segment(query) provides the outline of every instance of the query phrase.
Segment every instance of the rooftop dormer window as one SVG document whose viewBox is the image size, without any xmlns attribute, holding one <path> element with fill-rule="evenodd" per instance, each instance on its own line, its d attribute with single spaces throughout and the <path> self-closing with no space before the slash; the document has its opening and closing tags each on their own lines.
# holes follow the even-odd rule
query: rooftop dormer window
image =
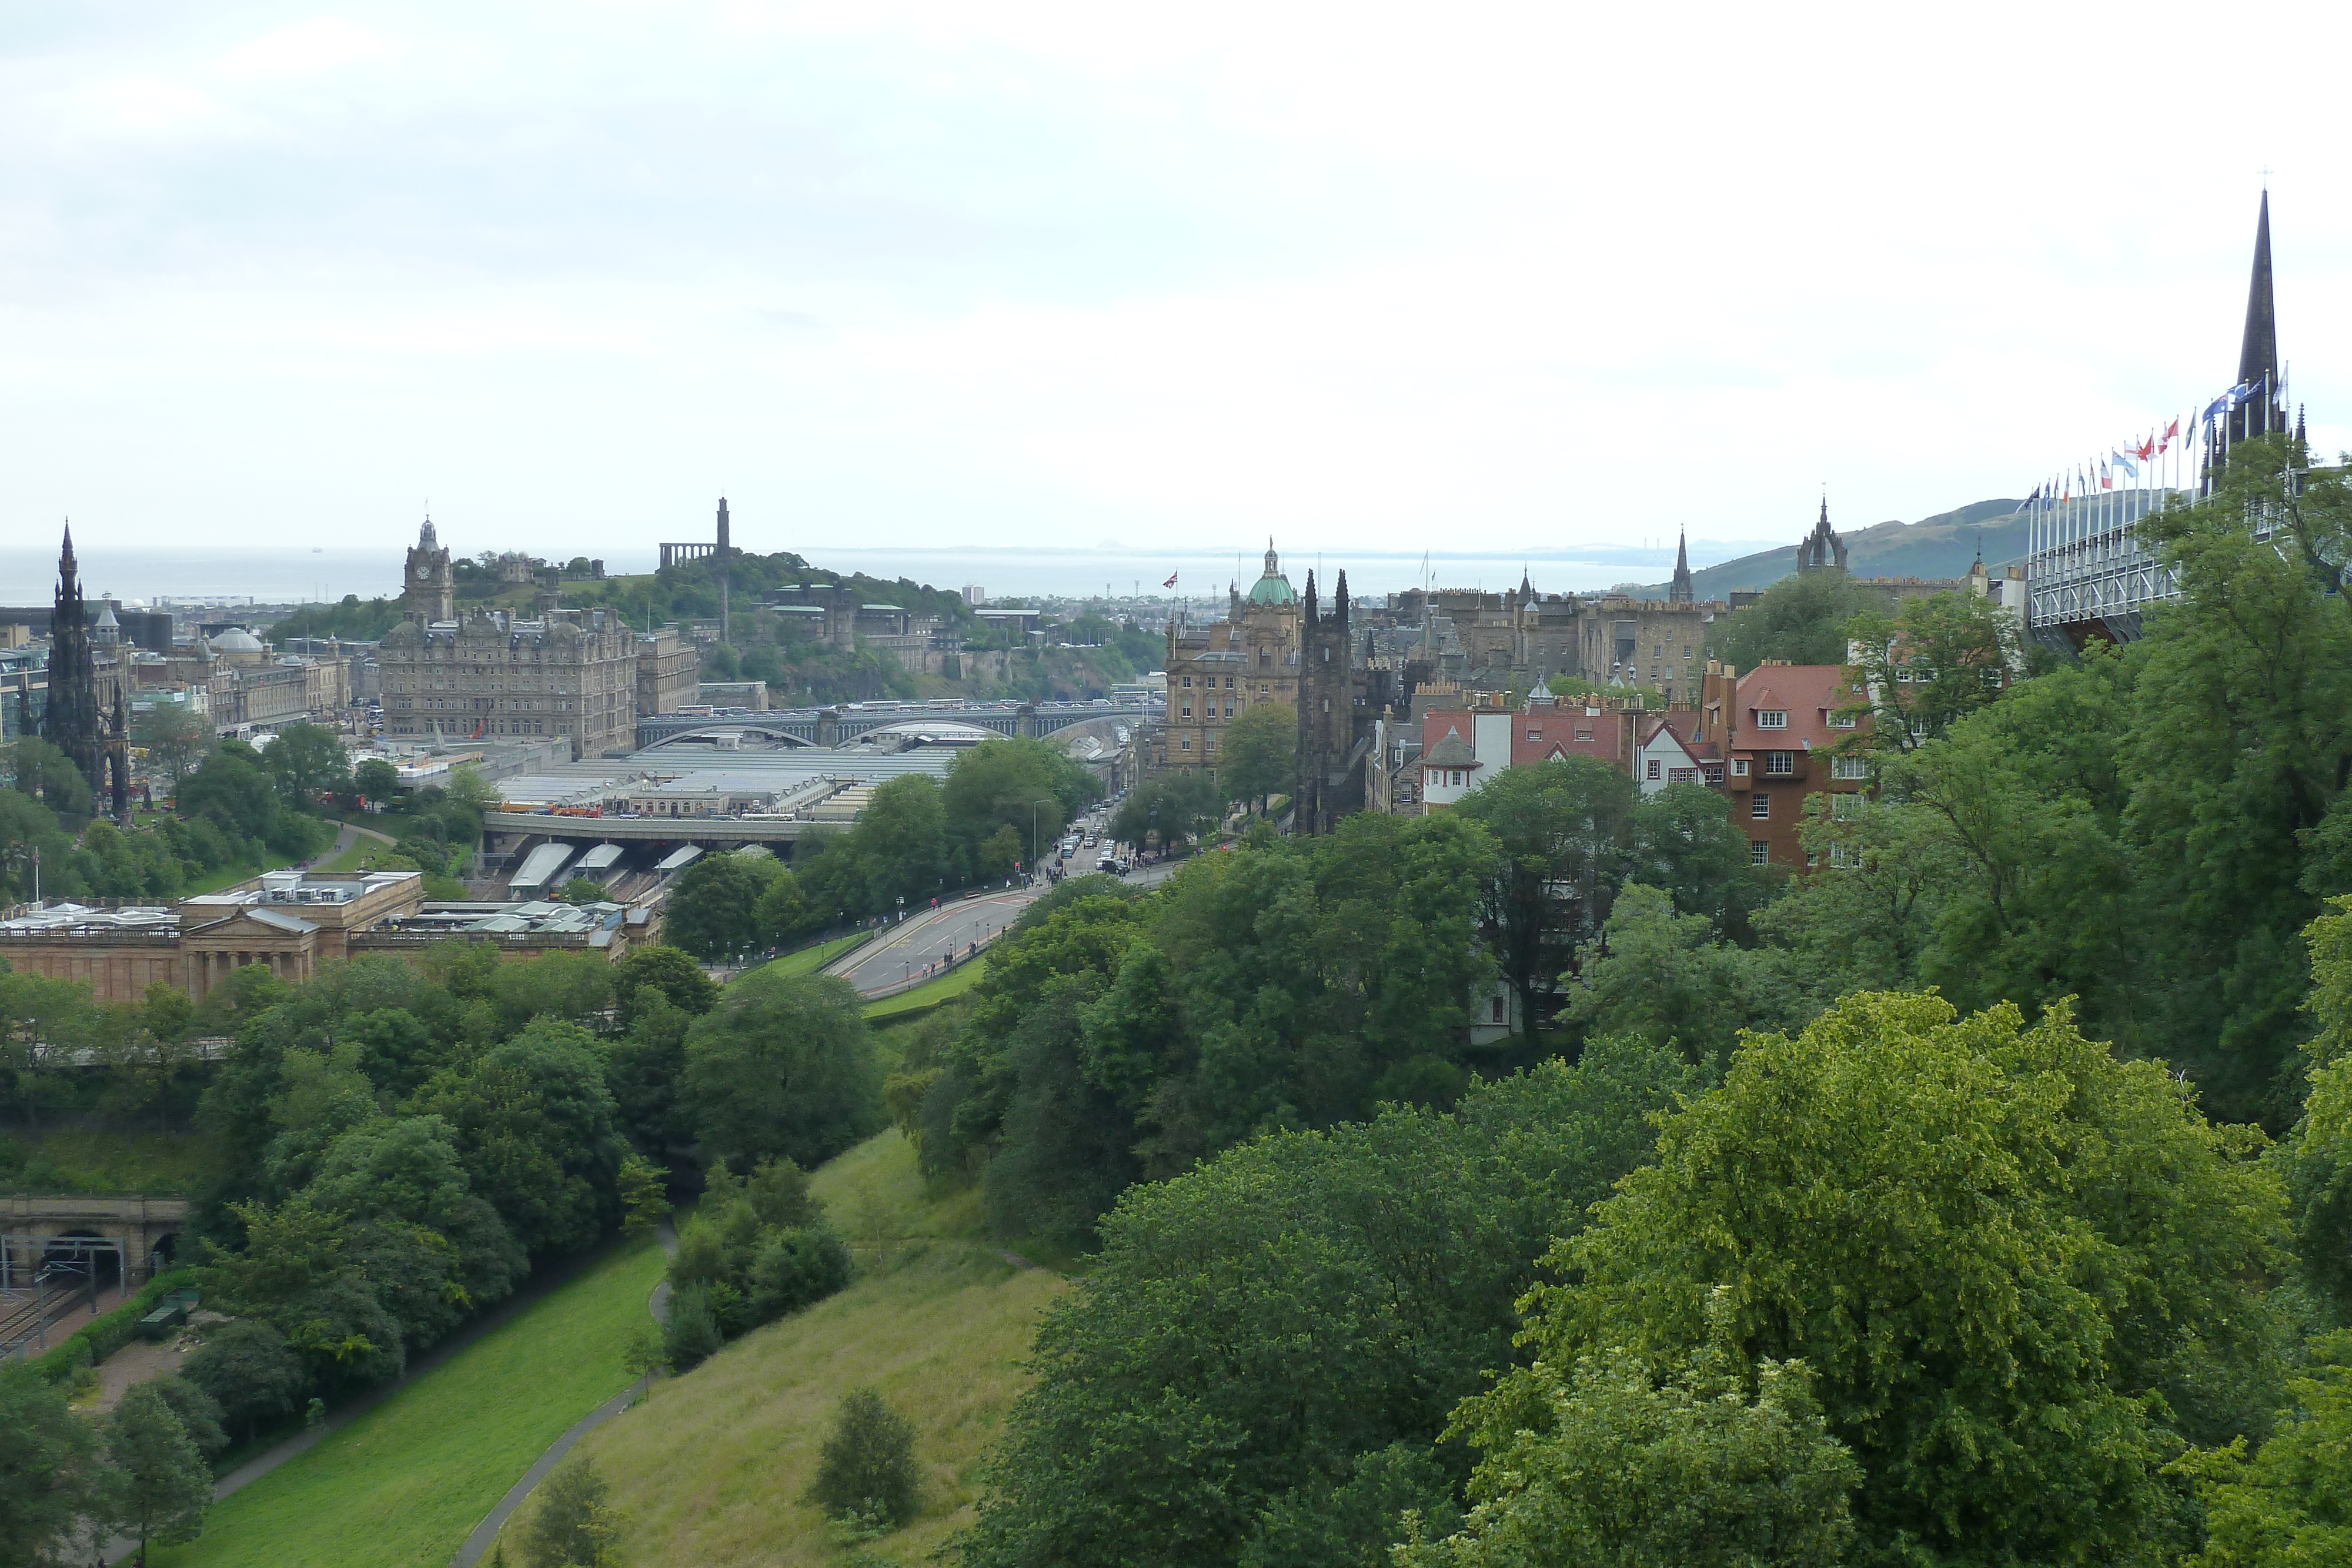
<svg viewBox="0 0 2352 1568">
<path fill-rule="evenodd" d="M 1788 710 L 1774 710 L 1759 709 L 1754 711 L 1756 727 L 1763 729 L 1782 729 L 1788 727 Z"/>
</svg>

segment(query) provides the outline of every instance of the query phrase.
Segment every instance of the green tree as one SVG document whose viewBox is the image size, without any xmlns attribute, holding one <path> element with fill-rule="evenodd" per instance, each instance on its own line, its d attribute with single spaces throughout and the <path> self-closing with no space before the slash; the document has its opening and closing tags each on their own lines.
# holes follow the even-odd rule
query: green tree
<svg viewBox="0 0 2352 1568">
<path fill-rule="evenodd" d="M 1769 586 L 1757 601 L 1715 623 L 1708 636 L 1708 653 L 1739 670 L 1752 670 L 1769 658 L 1796 664 L 1845 664 L 1847 658 L 1847 628 L 1855 617 L 1878 607 L 1882 601 L 1873 591 L 1840 570 L 1795 572 Z"/>
<path fill-rule="evenodd" d="M 1867 711 L 1872 722 L 1867 731 L 1856 730 L 1855 744 L 1889 751 L 1907 751 L 1947 733 L 1958 719 L 1993 702 L 2024 660 L 2019 622 L 1992 601 L 1965 591 L 1906 600 L 1896 615 L 1875 610 L 1855 617 L 1847 630 L 1853 645 L 1852 712 Z"/>
<path fill-rule="evenodd" d="M 1454 1430 L 1476 1444 L 1483 1457 L 1470 1489 L 1476 1504 L 1458 1535 L 1409 1544 L 1396 1557 L 1401 1568 L 1830 1568 L 1843 1562 L 1853 1532 L 1847 1497 L 1864 1478 L 1853 1457 L 1829 1435 L 1801 1365 L 1762 1361 L 1748 1377 L 1735 1354 L 1711 1348 L 1663 1379 L 1630 1356 L 1587 1357 L 1567 1370 L 1544 1361 L 1527 1370 L 1508 1392 L 1465 1404 Z"/>
<path fill-rule="evenodd" d="M 662 993 L 671 1004 L 692 1017 L 707 1013 L 717 1002 L 720 989 L 688 955 L 674 946 L 646 945 L 633 947 L 618 965 L 613 967 L 613 991 L 618 1001 L 617 1023 L 625 1030 L 635 1021 L 637 999 L 645 988 L 651 987 Z"/>
<path fill-rule="evenodd" d="M 1842 1001 L 1796 1038 L 1755 1035 L 1738 1051 L 1725 1086 L 1664 1119 L 1656 1163 L 1627 1176 L 1588 1229 L 1554 1249 L 1548 1260 L 1564 1283 L 1537 1288 L 1529 1339 L 1541 1361 L 1558 1367 L 1618 1349 L 1654 1366 L 1719 1342 L 1743 1364 L 1801 1359 L 1812 1372 L 1830 1434 L 1851 1449 L 1867 1477 L 1853 1503 L 1864 1552 L 1909 1552 L 1911 1562 L 2084 1561 L 2140 1555 L 2171 1515 L 2156 1472 L 2178 1439 L 2157 1423 L 2167 1414 L 2189 1437 L 2235 1430 L 2247 1390 L 2263 1386 L 2274 1331 L 2261 1281 L 2279 1255 L 2281 1198 L 2275 1180 L 2248 1160 L 2260 1134 L 2206 1124 L 2189 1091 L 2156 1062 L 2120 1062 L 2054 1008 L 2032 1030 L 2006 1005 L 1966 1019 L 1935 997 L 1864 995 Z M 1497 1400 L 1540 1396 L 1523 1370 L 1497 1385 Z"/>
<path fill-rule="evenodd" d="M 94 809 L 93 787 L 60 747 L 28 735 L 9 743 L 0 756 L 16 790 L 35 798 L 57 816 L 79 821 L 89 818 Z"/>
<path fill-rule="evenodd" d="M 757 913 L 761 899 L 772 882 L 787 873 L 772 855 L 706 854 L 686 869 L 667 896 L 664 908 L 664 936 L 685 953 L 708 960 L 719 960 L 748 950 L 761 941 L 763 935 Z"/>
<path fill-rule="evenodd" d="M 1731 936 L 1745 931 L 1747 912 L 1766 901 L 1767 886 L 1750 862 L 1747 838 L 1731 820 L 1728 797 L 1717 790 L 1697 784 L 1673 784 L 1639 799 L 1633 810 L 1633 842 L 1625 863 L 1629 880 L 1644 883 L 1668 893 L 1679 913 L 1706 916 L 1719 932 Z"/>
<path fill-rule="evenodd" d="M 1116 1561 L 1142 1566 L 1305 1560 L 1292 1549 L 1316 1542 L 1402 1540 L 1401 1511 L 1443 1501 L 1461 1464 L 1459 1450 L 1436 1444 L 1454 1404 L 1484 1386 L 1484 1370 L 1510 1363 L 1517 1300 L 1535 1279 L 1534 1253 L 1646 1155 L 1650 1113 L 1702 1080 L 1671 1055 L 1634 1042 L 1601 1042 L 1573 1070 L 1559 1063 L 1469 1090 L 1454 1113 L 1390 1107 L 1370 1122 L 1262 1137 L 1165 1182 L 1131 1186 L 1103 1225 L 1103 1246 L 1085 1286 L 1048 1308 L 1033 1352 L 1036 1383 L 1014 1404 L 966 1552 L 973 1568 L 1015 1563 L 1048 1568 Z"/>
<path fill-rule="evenodd" d="M 161 1392 L 152 1383 L 132 1385 L 104 1426 L 108 1467 L 103 1484 L 102 1518 L 115 1530 L 139 1542 L 139 1563 L 143 1565 L 150 1542 L 170 1543 L 195 1538 L 213 1499 L 213 1477 L 204 1457 Z"/>
<path fill-rule="evenodd" d="M 809 1488 L 809 1499 L 835 1517 L 859 1516 L 893 1527 L 910 1521 L 920 1506 L 919 1474 L 914 1454 L 914 1426 L 907 1417 L 889 1408 L 875 1389 L 858 1388 L 842 1396 L 833 1427 L 821 1446 L 817 1469 Z"/>
<path fill-rule="evenodd" d="M 639 1237 L 651 1234 L 671 1209 L 664 1183 L 668 1172 L 634 1153 L 623 1157 L 615 1181 L 623 1210 L 623 1228 L 625 1235 Z"/>
<path fill-rule="evenodd" d="M 593 1038 L 574 1025 L 541 1018 L 513 1039 L 487 1051 L 470 1070 L 438 1073 L 417 1097 L 416 1109 L 444 1119 L 476 1191 L 490 1202 L 525 1252 L 537 1255 L 583 1249 L 620 1218 L 614 1183 L 626 1147 Z"/>
<path fill-rule="evenodd" d="M 586 1453 L 576 1453 L 547 1475 L 538 1490 L 530 1521 L 522 1531 L 522 1553 L 528 1568 L 598 1568 L 612 1561 L 612 1549 L 620 1517 L 609 1501 L 609 1486 Z"/>
<path fill-rule="evenodd" d="M 1033 831 L 1040 847 L 1059 838 L 1064 824 L 1101 794 L 1095 778 L 1051 743 L 1029 738 L 994 738 L 960 754 L 940 793 L 946 833 L 971 873 L 982 872 L 981 847 L 1009 828 L 1022 847 L 1015 858 L 1029 862 Z"/>
<path fill-rule="evenodd" d="M 591 877 L 578 876 L 570 880 L 556 894 L 557 899 L 575 905 L 595 904 L 605 900 L 606 893 L 603 885 Z"/>
<path fill-rule="evenodd" d="M 220 1406 L 224 1419 L 251 1441 L 264 1420 L 291 1413 L 310 1392 L 310 1376 L 299 1356 L 289 1348 L 283 1334 L 269 1322 L 247 1317 L 215 1327 L 183 1365 L 183 1376 L 208 1394 Z"/>
<path fill-rule="evenodd" d="M 1244 801 L 1257 800 L 1262 810 L 1270 795 L 1295 789 L 1297 766 L 1297 716 L 1294 709 L 1269 701 L 1248 706 L 1224 728 L 1216 764 L 1218 788 L 1227 799 Z"/>
<path fill-rule="evenodd" d="M 1559 977 L 1607 916 L 1609 899 L 1633 837 L 1635 789 L 1626 773 L 1591 758 L 1574 757 L 1505 769 L 1464 798 L 1452 813 L 1486 828 L 1499 849 L 1483 896 L 1481 930 L 1518 999 L 1520 1013 L 1530 1030 L 1550 1016 Z"/>
<path fill-rule="evenodd" d="M 775 1155 L 814 1167 L 880 1127 L 879 1074 L 856 995 L 847 982 L 833 976 L 773 977 L 760 969 L 727 988 L 716 1010 L 695 1021 L 687 1037 L 680 1104 L 698 1138 L 714 1152 L 744 1165 Z"/>
<path fill-rule="evenodd" d="M 1580 951 L 1576 975 L 1564 977 L 1569 988 L 1565 1015 L 1591 1035 L 1634 1034 L 1661 1045 L 1675 1044 L 1695 1060 L 1726 1061 L 1742 1029 L 1773 1026 L 1785 1020 L 1775 977 L 1759 956 L 1716 939 L 1713 926 L 1704 915 L 1677 916 L 1666 894 L 1631 883 L 1622 889 L 1598 939 Z"/>
<path fill-rule="evenodd" d="M 380 757 L 362 761 L 353 771 L 354 787 L 361 795 L 372 801 L 387 804 L 394 800 L 399 793 L 399 775 L 396 766 Z"/>
<path fill-rule="evenodd" d="M 271 777 L 246 756 L 224 747 L 180 781 L 177 797 L 181 813 L 208 819 L 235 840 L 251 841 L 267 841 L 277 828 L 278 805 Z"/>
<path fill-rule="evenodd" d="M 1149 836 L 1156 831 L 1162 849 L 1202 835 L 1215 826 L 1223 807 L 1217 788 L 1197 772 L 1172 772 L 1156 776 L 1129 792 L 1112 819 L 1109 831 L 1112 840 L 1142 848 L 1152 841 Z"/>
<path fill-rule="evenodd" d="M 51 1554 L 70 1534 L 91 1499 L 93 1436 L 89 1424 L 72 1412 L 64 1396 L 33 1367 L 19 1362 L 0 1366 L 0 1563 L 11 1568 L 34 1568 L 57 1560 Z"/>
<path fill-rule="evenodd" d="M 352 780 L 348 758 L 338 734 L 320 726 L 297 722 L 280 730 L 262 758 L 269 772 L 276 778 L 289 803 L 299 810 L 310 810 L 322 793 L 347 790 Z"/>
<path fill-rule="evenodd" d="M 2170 1466 L 2170 1472 L 2191 1479 L 2206 1513 L 2204 1549 L 2184 1559 L 2189 1568 L 2295 1568 L 2352 1560 L 2352 1517 L 2347 1517 L 2344 1500 L 2352 1494 L 2352 1332 L 2337 1331 L 2312 1342 L 2305 1371 L 2287 1383 L 2288 1408 L 2281 1413 L 2280 1427 L 2251 1455 L 2243 1435 L 2219 1448 L 2191 1450 Z"/>
<path fill-rule="evenodd" d="M 131 742 L 145 751 L 150 770 L 163 789 L 173 789 L 204 761 L 215 740 L 209 722 L 181 703 L 158 702 L 132 721 Z"/>
</svg>

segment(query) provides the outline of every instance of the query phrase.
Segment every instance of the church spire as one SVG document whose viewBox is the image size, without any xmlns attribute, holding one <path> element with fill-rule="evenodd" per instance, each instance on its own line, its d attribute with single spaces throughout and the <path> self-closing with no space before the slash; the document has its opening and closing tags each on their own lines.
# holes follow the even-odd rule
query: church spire
<svg viewBox="0 0 2352 1568">
<path fill-rule="evenodd" d="M 2272 392 L 2276 391 L 2278 363 L 2273 281 L 2272 249 L 2266 188 L 2262 196 L 2238 377 L 2239 383 L 2262 388 L 2266 381 Z"/>
<path fill-rule="evenodd" d="M 1678 530 L 1677 559 L 1669 591 L 1669 603 L 1686 604 L 1695 601 L 1694 585 L 1687 562 L 1686 530 Z"/>
<path fill-rule="evenodd" d="M 74 586 L 78 569 L 71 538 L 69 518 L 64 524 L 62 550 L 59 559 L 59 575 L 61 586 L 69 590 Z"/>
</svg>

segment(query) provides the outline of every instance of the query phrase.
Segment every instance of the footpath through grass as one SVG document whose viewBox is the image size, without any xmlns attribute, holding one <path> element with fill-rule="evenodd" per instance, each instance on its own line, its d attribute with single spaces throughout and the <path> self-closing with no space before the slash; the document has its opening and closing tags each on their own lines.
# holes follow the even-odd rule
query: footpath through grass
<svg viewBox="0 0 2352 1568">
<path fill-rule="evenodd" d="M 664 1257 L 650 1239 L 617 1250 L 321 1442 L 215 1506 L 196 1542 L 150 1552 L 158 1568 L 253 1568 L 257 1565 L 333 1564 L 341 1568 L 438 1568 L 544 1449 L 576 1420 L 631 1384 L 621 1364 L 625 1337 L 643 1321 Z"/>
<path fill-rule="evenodd" d="M 1051 1270 L 1014 1269 L 986 1243 L 977 1191 L 927 1192 L 906 1139 L 894 1129 L 850 1151 L 814 1173 L 813 1187 L 855 1247 L 860 1275 L 844 1293 L 733 1343 L 688 1375 L 656 1383 L 648 1400 L 583 1438 L 625 1517 L 613 1558 L 626 1568 L 838 1568 L 849 1554 L 827 1542 L 824 1516 L 803 1498 L 841 1395 L 869 1385 L 917 1427 L 916 1454 L 926 1477 L 923 1511 L 912 1524 L 864 1548 L 884 1562 L 913 1568 L 971 1521 L 976 1466 L 1026 1376 L 1016 1364 L 1027 1354 L 1038 1314 L 1065 1285 Z"/>
</svg>

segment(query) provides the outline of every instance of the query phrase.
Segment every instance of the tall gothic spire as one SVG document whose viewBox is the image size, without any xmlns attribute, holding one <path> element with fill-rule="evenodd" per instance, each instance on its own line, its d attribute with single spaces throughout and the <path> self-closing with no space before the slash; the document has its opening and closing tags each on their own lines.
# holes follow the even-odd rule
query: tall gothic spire
<svg viewBox="0 0 2352 1568">
<path fill-rule="evenodd" d="M 1678 530 L 1677 559 L 1669 591 L 1670 603 L 1684 604 L 1695 602 L 1694 586 L 1687 562 L 1686 530 Z"/>
<path fill-rule="evenodd" d="M 2261 387 L 2266 377 L 2273 394 L 2277 390 L 2278 364 L 2270 226 L 2266 188 L 2262 196 L 2238 377 L 2239 383 Z"/>
<path fill-rule="evenodd" d="M 78 569 L 71 538 L 69 518 L 65 523 L 63 533 L 63 542 L 59 564 L 60 586 L 69 591 L 74 587 Z"/>
</svg>

